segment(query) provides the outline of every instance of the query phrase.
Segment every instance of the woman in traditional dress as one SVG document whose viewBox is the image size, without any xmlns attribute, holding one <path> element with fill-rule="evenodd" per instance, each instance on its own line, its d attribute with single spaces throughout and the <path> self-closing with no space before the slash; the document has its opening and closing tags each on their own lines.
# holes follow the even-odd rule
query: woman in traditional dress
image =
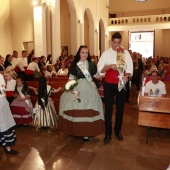
<svg viewBox="0 0 170 170">
<path fill-rule="evenodd" d="M 27 124 L 32 122 L 32 117 L 33 109 L 32 104 L 30 98 L 31 97 L 30 94 L 29 88 L 26 83 L 23 77 L 24 76 L 18 76 L 16 79 L 16 84 L 17 84 L 15 89 L 14 98 L 15 98 L 11 104 L 11 111 L 15 120 L 16 124 L 19 125 L 24 125 L 26 126 L 29 125 Z"/>
<path fill-rule="evenodd" d="M 1 73 L 0 75 L 0 146 L 2 146 L 5 152 L 13 155 L 17 155 L 18 153 L 17 151 L 10 148 L 10 146 L 14 145 L 15 143 L 16 138 L 14 126 L 15 126 L 15 122 L 12 116 L 12 114 L 10 110 L 9 104 L 5 97 L 5 82 L 3 77 Z"/>
<path fill-rule="evenodd" d="M 48 79 L 45 77 L 41 77 L 39 81 L 38 96 L 38 101 L 37 101 L 34 109 L 35 111 L 34 119 L 33 121 L 34 125 L 35 125 L 39 127 L 55 127 L 57 123 L 57 116 L 54 104 L 52 100 L 49 96 L 50 96 L 51 92 L 55 93 L 60 91 L 63 88 L 59 87 L 58 89 L 55 89 L 49 85 L 48 84 Z"/>
<path fill-rule="evenodd" d="M 91 61 L 90 55 L 87 46 L 85 46 L 81 45 L 77 53 L 69 71 L 69 80 L 73 80 L 73 79 L 77 80 L 78 84 L 76 87 L 76 89 L 79 94 L 79 95 L 81 102 L 77 101 L 73 93 L 69 92 L 64 92 L 61 97 L 60 102 L 59 114 L 58 129 L 62 130 L 65 134 L 84 137 L 84 140 L 89 140 L 89 137 L 93 137 L 98 135 L 104 132 L 104 122 L 103 107 L 101 99 L 99 95 L 96 87 L 93 81 L 92 82 L 92 77 L 96 76 L 97 79 L 97 76 L 98 78 L 96 65 Z"/>
</svg>

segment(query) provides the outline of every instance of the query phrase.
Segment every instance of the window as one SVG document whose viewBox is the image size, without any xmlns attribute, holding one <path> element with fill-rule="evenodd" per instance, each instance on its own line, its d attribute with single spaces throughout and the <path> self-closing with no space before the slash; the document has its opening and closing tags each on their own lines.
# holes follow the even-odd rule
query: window
<svg viewBox="0 0 170 170">
<path fill-rule="evenodd" d="M 153 53 L 154 39 L 154 32 L 152 31 L 150 32 L 130 32 L 129 35 L 129 49 L 133 51 L 131 52 L 137 52 L 143 55 L 141 56 L 147 58 L 151 56 L 153 57 Z"/>
</svg>

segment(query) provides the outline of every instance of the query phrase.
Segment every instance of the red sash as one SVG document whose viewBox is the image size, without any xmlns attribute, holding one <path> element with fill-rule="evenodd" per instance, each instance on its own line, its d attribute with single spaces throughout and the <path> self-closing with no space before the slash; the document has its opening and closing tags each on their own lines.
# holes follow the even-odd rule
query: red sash
<svg viewBox="0 0 170 170">
<path fill-rule="evenodd" d="M 18 66 L 17 67 L 16 66 L 14 70 L 16 73 L 20 73 L 21 71 L 21 70 Z"/>
<path fill-rule="evenodd" d="M 106 73 L 105 78 L 105 82 L 113 84 L 118 84 L 118 80 L 120 80 L 118 78 L 119 74 L 117 70 L 109 69 Z"/>
<path fill-rule="evenodd" d="M 6 96 L 9 97 L 13 97 L 14 91 L 6 91 Z"/>
<path fill-rule="evenodd" d="M 35 72 L 33 70 L 26 70 L 26 75 L 31 75 Z"/>
</svg>

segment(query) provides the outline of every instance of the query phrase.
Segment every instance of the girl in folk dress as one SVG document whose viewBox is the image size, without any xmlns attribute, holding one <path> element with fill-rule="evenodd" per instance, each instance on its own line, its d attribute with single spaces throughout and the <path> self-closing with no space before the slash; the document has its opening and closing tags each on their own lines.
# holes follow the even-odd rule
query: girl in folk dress
<svg viewBox="0 0 170 170">
<path fill-rule="evenodd" d="M 6 97 L 9 103 L 10 105 L 14 99 L 13 95 L 15 90 L 16 82 L 17 81 L 13 79 L 13 75 L 12 71 L 7 71 L 4 73 L 4 77 L 5 79 L 7 84 L 6 87 Z"/>
<path fill-rule="evenodd" d="M 35 125 L 39 127 L 48 127 L 53 126 L 55 127 L 57 123 L 57 116 L 53 101 L 52 100 L 49 96 L 50 96 L 51 91 L 53 93 L 58 92 L 63 88 L 59 87 L 58 89 L 55 89 L 48 85 L 48 79 L 45 77 L 41 77 L 39 82 L 38 95 L 38 100 L 36 104 L 34 109 L 35 111 L 34 119 L 33 121 L 34 125 Z"/>
<path fill-rule="evenodd" d="M 97 68 L 95 64 L 91 61 L 90 54 L 89 54 L 87 46 L 80 46 L 80 47 L 71 66 L 69 73 L 69 80 L 78 79 L 78 84 L 76 87 L 77 91 L 81 92 L 80 93 L 80 98 L 81 102 L 78 102 L 78 100 L 75 100 L 75 96 L 70 92 L 64 92 L 61 97 L 60 102 L 59 114 L 58 129 L 62 130 L 65 134 L 67 134 L 75 136 L 80 136 L 84 137 L 84 140 L 89 140 L 88 136 L 89 137 L 91 137 L 96 136 L 103 133 L 104 131 L 104 122 L 103 107 L 101 99 L 99 95 L 96 87 L 93 81 L 92 82 L 92 77 L 97 77 Z"/>
<path fill-rule="evenodd" d="M 22 76 L 18 76 L 16 80 L 16 84 L 15 92 L 14 96 L 15 98 L 11 104 L 11 111 L 16 122 L 16 124 L 22 124 L 26 125 L 32 121 L 32 115 L 33 109 L 32 104 L 30 98 L 30 94 L 29 89 L 23 77 Z"/>
<path fill-rule="evenodd" d="M 12 116 L 12 114 L 10 110 L 9 104 L 5 97 L 5 82 L 3 77 L 1 73 L 0 75 L 0 146 L 2 146 L 5 152 L 13 155 L 17 155 L 18 153 L 17 151 L 10 148 L 10 146 L 14 145 L 15 143 L 16 138 L 14 126 L 15 126 L 15 122 Z"/>
</svg>

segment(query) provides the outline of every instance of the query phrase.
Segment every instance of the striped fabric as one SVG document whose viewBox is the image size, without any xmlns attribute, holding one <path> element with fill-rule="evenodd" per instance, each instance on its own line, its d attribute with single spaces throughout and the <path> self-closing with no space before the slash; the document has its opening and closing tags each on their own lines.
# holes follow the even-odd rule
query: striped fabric
<svg viewBox="0 0 170 170">
<path fill-rule="evenodd" d="M 4 132 L 0 132 L 0 146 L 11 146 L 15 144 L 16 138 L 15 130 L 13 127 Z"/>
</svg>

